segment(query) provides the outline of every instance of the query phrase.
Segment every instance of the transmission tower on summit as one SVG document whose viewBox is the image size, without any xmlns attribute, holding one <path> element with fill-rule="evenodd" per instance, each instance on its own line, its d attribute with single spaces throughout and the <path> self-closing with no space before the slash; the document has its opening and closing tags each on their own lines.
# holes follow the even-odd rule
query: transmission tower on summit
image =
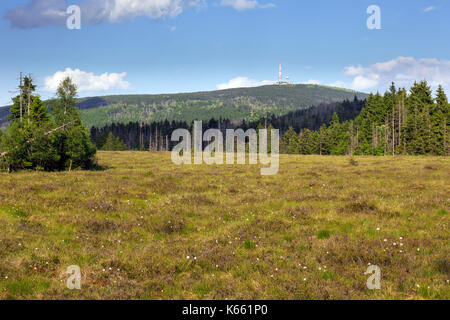
<svg viewBox="0 0 450 320">
<path fill-rule="evenodd" d="M 289 77 L 286 77 L 286 81 L 283 81 L 282 72 L 282 64 L 280 64 L 279 67 L 278 80 L 277 84 L 280 85 L 290 84 L 289 83 Z"/>
</svg>

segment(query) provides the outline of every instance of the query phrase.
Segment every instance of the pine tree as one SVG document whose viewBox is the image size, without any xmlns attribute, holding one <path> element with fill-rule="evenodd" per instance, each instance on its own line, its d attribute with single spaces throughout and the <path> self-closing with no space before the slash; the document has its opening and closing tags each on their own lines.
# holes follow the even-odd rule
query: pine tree
<svg viewBox="0 0 450 320">
<path fill-rule="evenodd" d="M 112 132 L 110 131 L 107 137 L 105 144 L 103 145 L 102 150 L 109 151 L 122 151 L 126 150 L 126 146 L 124 142 L 122 142 L 119 138 L 114 136 Z"/>
<path fill-rule="evenodd" d="M 304 129 L 300 134 L 299 141 L 299 153 L 305 155 L 309 155 L 314 153 L 313 147 L 311 143 L 313 133 L 308 129 Z"/>
<path fill-rule="evenodd" d="M 319 133 L 319 155 L 327 155 L 329 154 L 328 145 L 328 140 L 327 127 L 324 123 L 320 128 Z"/>
<path fill-rule="evenodd" d="M 30 107 L 30 118 L 37 126 L 41 126 L 46 123 L 50 120 L 46 104 L 41 100 L 39 96 L 35 96 L 30 100 L 32 101 Z"/>
<path fill-rule="evenodd" d="M 93 166 L 95 162 L 94 156 L 97 151 L 90 139 L 87 129 L 82 126 L 80 113 L 76 105 L 77 87 L 68 76 L 62 81 L 57 90 L 57 99 L 51 113 L 57 127 L 64 126 L 62 130 L 55 132 L 56 138 L 56 147 L 60 156 L 58 167 L 59 170 L 67 169 L 71 170 L 75 168 L 87 169 Z"/>
<path fill-rule="evenodd" d="M 450 112 L 450 108 L 447 97 L 441 85 L 437 90 L 437 94 L 436 101 L 435 105 L 432 111 L 431 120 L 433 139 L 432 148 L 433 154 L 442 156 L 448 154 L 447 146 L 449 120 Z"/>
<path fill-rule="evenodd" d="M 281 142 L 281 152 L 285 154 L 298 154 L 300 150 L 300 145 L 299 138 L 297 134 L 293 129 L 291 126 L 288 131 L 283 135 Z"/>
<path fill-rule="evenodd" d="M 426 81 L 425 80 L 418 83 L 416 81 L 410 90 L 410 94 L 407 100 L 408 108 L 408 118 L 406 126 L 406 130 L 407 150 L 408 154 L 418 155 L 421 154 L 429 154 L 432 150 L 432 143 L 431 122 L 430 113 L 433 108 L 433 100 L 431 90 Z"/>
</svg>

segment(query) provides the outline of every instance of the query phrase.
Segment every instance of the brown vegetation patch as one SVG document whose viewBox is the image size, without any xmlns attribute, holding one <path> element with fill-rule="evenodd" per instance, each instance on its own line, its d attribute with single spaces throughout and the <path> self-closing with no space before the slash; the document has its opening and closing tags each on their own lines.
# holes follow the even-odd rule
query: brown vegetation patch
<svg viewBox="0 0 450 320">
<path fill-rule="evenodd" d="M 86 210 L 87 209 L 90 211 L 98 211 L 107 213 L 108 212 L 113 212 L 117 210 L 118 205 L 118 201 L 116 200 L 92 200 L 85 203 Z"/>
<path fill-rule="evenodd" d="M 157 178 L 149 183 L 145 183 L 144 186 L 145 187 L 149 189 L 149 191 L 162 195 L 170 194 L 172 193 L 176 193 L 179 189 L 179 187 L 180 179 L 172 176 L 164 176 L 166 177 L 161 177 Z"/>
<path fill-rule="evenodd" d="M 35 223 L 24 220 L 21 220 L 16 227 L 16 230 L 19 231 L 24 231 L 33 233 L 37 234 L 41 234 L 46 232 L 47 230 L 47 228 L 41 224 L 39 223 Z"/>
<path fill-rule="evenodd" d="M 434 261 L 435 267 L 436 270 L 441 273 L 447 275 L 447 278 L 450 274 L 450 261 L 449 257 L 445 256 L 447 257 L 442 257 L 438 258 Z"/>
<path fill-rule="evenodd" d="M 97 220 L 86 222 L 84 225 L 85 230 L 92 233 L 97 233 L 111 231 L 116 231 L 120 226 L 121 225 L 113 221 L 107 219 L 103 221 L 97 221 Z"/>
<path fill-rule="evenodd" d="M 291 223 L 286 220 L 279 217 L 264 218 L 260 217 L 256 217 L 255 221 L 251 224 L 256 227 L 254 228 L 267 232 L 265 231 L 276 232 L 285 232 L 291 228 L 292 227 L 292 223 Z"/>
<path fill-rule="evenodd" d="M 183 197 L 181 200 L 183 203 L 188 204 L 200 205 L 211 206 L 215 204 L 215 202 L 205 195 L 201 194 L 195 194 L 197 193 L 187 196 L 183 196 Z"/>
<path fill-rule="evenodd" d="M 357 201 L 346 205 L 342 210 L 343 212 L 362 213 L 372 213 L 377 211 L 378 209 L 376 205 L 372 203 L 370 203 L 366 201 Z"/>
<path fill-rule="evenodd" d="M 311 206 L 298 206 L 294 208 L 290 208 L 286 209 L 285 213 L 290 217 L 304 219 L 306 219 L 310 217 L 314 211 L 314 208 Z"/>
<path fill-rule="evenodd" d="M 160 233 L 172 234 L 181 232 L 186 226 L 186 221 L 182 218 L 178 216 L 174 215 L 163 216 L 159 221 L 154 222 L 151 227 L 155 232 Z"/>
</svg>

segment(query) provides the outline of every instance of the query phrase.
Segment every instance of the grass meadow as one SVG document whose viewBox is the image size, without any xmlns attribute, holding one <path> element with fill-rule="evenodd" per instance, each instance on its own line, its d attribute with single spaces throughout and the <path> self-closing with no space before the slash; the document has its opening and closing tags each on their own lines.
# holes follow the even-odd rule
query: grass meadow
<svg viewBox="0 0 450 320">
<path fill-rule="evenodd" d="M 281 156 L 279 175 L 260 176 L 260 166 L 239 165 L 207 166 L 174 166 L 168 153 L 128 152 L 99 152 L 98 159 L 103 171 L 47 173 L 41 172 L 0 173 L 0 299 L 450 299 L 450 216 L 450 159 L 427 157 L 355 157 Z M 82 273 L 82 290 L 66 289 L 66 268 L 71 265 L 79 265 Z M 366 270 L 370 264 L 381 267 L 381 290 L 368 290 Z"/>
</svg>

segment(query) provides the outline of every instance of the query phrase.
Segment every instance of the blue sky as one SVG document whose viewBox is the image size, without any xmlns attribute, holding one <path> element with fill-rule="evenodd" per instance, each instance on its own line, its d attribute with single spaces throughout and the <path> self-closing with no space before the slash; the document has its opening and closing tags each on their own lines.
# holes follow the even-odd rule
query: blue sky
<svg viewBox="0 0 450 320">
<path fill-rule="evenodd" d="M 316 83 L 345 87 L 366 92 L 384 90 L 393 79 L 404 87 L 414 80 L 428 79 L 433 86 L 441 83 L 450 90 L 450 19 L 450 1 L 442 0 L 339 0 L 321 0 L 309 1 L 287 0 L 90 0 L 76 1 L 54 0 L 0 1 L 0 105 L 8 104 L 18 81 L 19 72 L 30 73 L 35 77 L 41 93 L 45 98 L 52 96 L 57 81 L 64 75 L 72 75 L 80 88 L 80 96 L 116 94 L 189 92 L 241 86 L 253 86 L 277 81 L 278 63 L 283 62 L 285 73 L 294 83 Z M 81 7 L 82 22 L 81 30 L 67 30 L 62 10 L 74 3 Z M 381 8 L 381 30 L 369 30 L 366 25 L 368 7 L 374 4 Z"/>
</svg>

